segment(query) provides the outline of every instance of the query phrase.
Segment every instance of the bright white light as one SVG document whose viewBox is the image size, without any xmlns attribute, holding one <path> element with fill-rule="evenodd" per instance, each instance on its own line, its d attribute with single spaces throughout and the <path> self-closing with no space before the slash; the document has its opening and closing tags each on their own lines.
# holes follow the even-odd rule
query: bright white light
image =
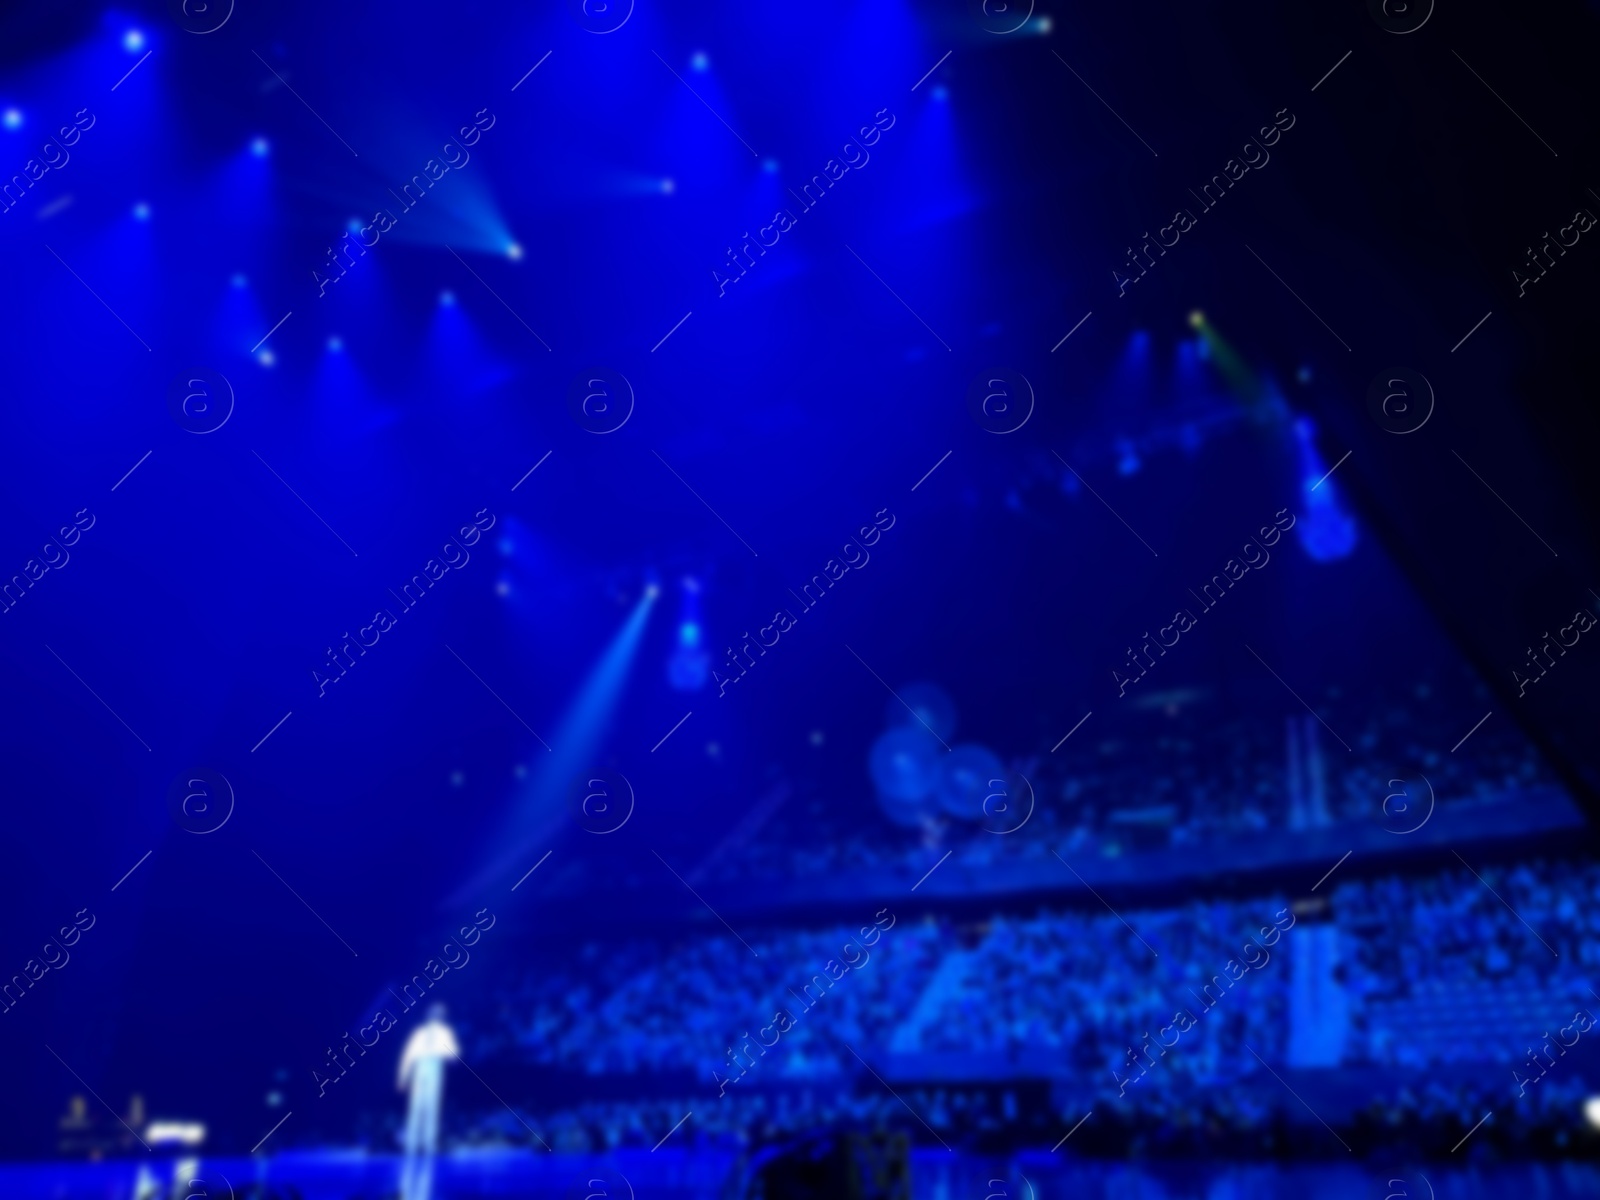
<svg viewBox="0 0 1600 1200">
<path fill-rule="evenodd" d="M 184 1145 L 198 1145 L 204 1140 L 206 1129 L 205 1124 L 198 1122 L 164 1121 L 151 1121 L 145 1130 L 145 1137 L 152 1142 L 166 1142 Z"/>
<path fill-rule="evenodd" d="M 1600 1129 L 1600 1096 L 1592 1096 L 1585 1101 L 1583 1108 L 1584 1116 L 1592 1128 Z"/>
<path fill-rule="evenodd" d="M 513 241 L 508 244 L 505 251 L 508 258 L 513 261 L 519 261 L 522 259 L 524 252 L 520 244 Z"/>
<path fill-rule="evenodd" d="M 23 116 L 20 110 L 13 107 L 5 110 L 3 117 L 4 127 L 8 130 L 17 130 L 23 123 Z"/>
<path fill-rule="evenodd" d="M 130 53 L 137 53 L 144 47 L 145 39 L 141 31 L 137 29 L 131 29 L 125 33 L 122 42 L 124 49 Z"/>
<path fill-rule="evenodd" d="M 270 144 L 266 138 L 258 136 L 251 141 L 250 148 L 252 153 L 257 157 L 263 158 L 268 156 L 270 149 Z"/>
<path fill-rule="evenodd" d="M 151 212 L 150 206 L 144 202 L 138 202 L 133 206 L 132 213 L 135 219 L 142 221 L 148 220 Z"/>
</svg>

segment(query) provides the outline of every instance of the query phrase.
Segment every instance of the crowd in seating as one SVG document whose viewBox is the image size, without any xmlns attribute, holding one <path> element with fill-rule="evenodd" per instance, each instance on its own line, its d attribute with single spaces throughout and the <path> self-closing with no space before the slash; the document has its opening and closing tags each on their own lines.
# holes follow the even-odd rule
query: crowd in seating
<svg viewBox="0 0 1600 1200">
<path fill-rule="evenodd" d="M 1600 867 L 1533 863 L 1507 869 L 1489 866 L 1414 877 L 1392 877 L 1343 883 L 1334 893 L 1334 904 L 1346 936 L 1346 985 L 1355 1002 L 1357 1040 L 1351 1057 L 1387 1064 L 1422 1066 L 1431 1061 L 1492 1058 L 1505 1062 L 1521 1061 L 1527 1047 L 1583 1007 L 1600 1015 L 1600 998 L 1590 988 L 1600 977 Z M 1526 1026 L 1503 1030 L 1504 1037 L 1484 1042 L 1463 1030 L 1463 1002 L 1481 996 L 1506 998 L 1505 1013 L 1522 1015 Z M 1390 1007 L 1410 1025 L 1433 1017 L 1454 1035 L 1431 1039 L 1423 1029 L 1397 1028 L 1378 1019 Z"/>
<path fill-rule="evenodd" d="M 1252 1039 L 1261 1054 L 1279 1057 L 1287 1035 L 1287 967 L 1269 949 L 1252 956 L 1264 964 L 1218 995 L 1209 1009 L 1198 994 L 1241 955 L 1241 947 L 1289 903 L 1280 897 L 1244 902 L 1195 903 L 1176 909 L 1122 913 L 1054 912 L 1026 918 L 995 917 L 979 947 L 947 966 L 939 982 L 946 990 L 901 1045 L 905 1049 L 1004 1053 L 1015 1060 L 1042 1051 L 1062 1050 L 1071 1066 L 1088 1075 L 1122 1067 L 1129 1048 L 1169 1023 L 1180 1008 L 1193 1013 L 1198 1028 L 1158 1067 L 1198 1081 L 1236 1072 L 1251 1061 L 1243 1042 Z"/>
<path fill-rule="evenodd" d="M 686 1143 L 738 1147 L 768 1143 L 824 1130 L 917 1127 L 917 1141 L 971 1144 L 996 1140 L 1018 1120 L 1019 1110 L 1014 1098 L 994 1097 L 986 1089 L 946 1087 L 896 1089 L 899 1098 L 885 1090 L 857 1091 L 835 1085 L 772 1093 L 752 1092 L 707 1100 L 705 1094 L 653 1097 L 645 1100 L 588 1102 L 533 1114 L 534 1125 L 555 1151 L 590 1152 L 652 1146 L 670 1134 Z M 480 1135 L 489 1130 L 509 1141 L 528 1140 L 513 1118 L 487 1114 L 479 1127 Z"/>
<path fill-rule="evenodd" d="M 1330 1112 L 1328 1125 L 1307 1121 L 1282 1099 L 1262 1090 L 1186 1088 L 1154 1093 L 1136 1105 L 1089 1097 L 1065 1108 L 1000 1089 L 956 1086 L 900 1086 L 892 1093 L 871 1081 L 858 1090 L 839 1086 L 709 1099 L 703 1094 L 585 1102 L 529 1111 L 527 1121 L 502 1109 L 484 1110 L 462 1130 L 466 1141 L 530 1145 L 530 1128 L 555 1152 L 592 1153 L 655 1147 L 668 1138 L 680 1146 L 744 1150 L 826 1131 L 888 1129 L 905 1133 L 915 1145 L 987 1153 L 1054 1145 L 1070 1130 L 1074 1154 L 1109 1157 L 1278 1157 L 1343 1159 L 1347 1154 L 1381 1155 L 1403 1145 L 1415 1156 L 1447 1159 L 1469 1134 L 1479 1154 L 1600 1157 L 1600 1138 L 1579 1116 L 1592 1089 L 1576 1074 L 1512 1106 L 1493 1088 L 1428 1080 L 1389 1087 L 1362 1108 Z"/>
<path fill-rule="evenodd" d="M 575 969 L 540 980 L 526 979 L 500 998 L 502 1041 L 484 1047 L 492 1053 L 513 1042 L 532 1062 L 595 1074 L 685 1071 L 709 1081 L 715 1069 L 723 1078 L 739 1069 L 728 1067 L 729 1051 L 773 1021 L 780 1008 L 794 1021 L 753 1069 L 767 1077 L 837 1075 L 852 1061 L 846 1045 L 880 1045 L 916 1000 L 943 951 L 942 927 L 929 920 L 898 919 L 888 912 L 881 920 L 892 923 L 864 945 L 859 925 L 769 933 L 755 948 L 730 935 L 689 938 L 673 943 L 629 943 L 613 948 L 586 947 Z"/>
<path fill-rule="evenodd" d="M 1471 755 L 1450 753 L 1463 734 L 1464 701 L 1491 703 L 1481 681 L 1450 676 L 1450 688 L 1422 682 L 1386 695 L 1364 693 L 1359 707 L 1334 688 L 1316 699 L 1337 735 L 1306 714 L 1220 716 L 1210 705 L 1176 695 L 1170 704 L 1098 718 L 1057 751 L 1010 756 L 1008 770 L 1028 777 L 1037 799 L 1027 836 L 995 836 L 979 828 L 977 810 L 966 821 L 931 809 L 920 827 L 901 825 L 852 805 L 847 812 L 821 799 L 793 799 L 749 842 L 710 869 L 711 877 L 725 883 L 759 877 L 792 880 L 888 868 L 920 871 L 947 848 L 972 865 L 1050 857 L 1050 852 L 1116 857 L 1167 847 L 1195 848 L 1296 826 L 1295 807 L 1319 810 L 1313 821 L 1383 824 L 1391 778 L 1425 776 L 1445 810 L 1507 802 L 1556 782 L 1530 743 L 1511 722 L 1491 722 L 1473 733 Z"/>
<path fill-rule="evenodd" d="M 1368 879 L 1352 872 L 1314 900 L 1304 923 L 1268 940 L 1260 931 L 1289 925 L 1290 897 L 1270 894 L 1147 908 L 1049 910 L 975 918 L 899 917 L 810 1008 L 799 995 L 860 931 L 857 925 L 750 931 L 749 943 L 730 935 L 585 947 L 571 961 L 502 989 L 475 1053 L 591 1075 L 639 1078 L 639 1097 L 570 1105 L 546 1113 L 551 1143 L 592 1150 L 654 1141 L 692 1108 L 696 1137 L 767 1140 L 825 1125 L 890 1123 L 917 1136 L 976 1141 L 1042 1131 L 1061 1115 L 996 1103 L 993 1088 L 878 1088 L 861 1064 L 889 1056 L 921 1056 L 930 1063 L 982 1062 L 989 1081 L 1050 1075 L 1103 1113 L 1103 1128 L 1084 1141 L 1121 1154 L 1134 1146 L 1171 1153 L 1217 1139 L 1260 1150 L 1289 1137 L 1275 1088 L 1262 1099 L 1263 1063 L 1288 1069 L 1295 942 L 1315 922 L 1333 923 L 1350 1021 L 1340 1041 L 1346 1068 L 1403 1068 L 1370 1107 L 1338 1124 L 1345 1141 L 1396 1128 L 1457 1137 L 1490 1106 L 1499 1113 L 1495 1144 L 1552 1146 L 1587 1094 L 1575 1058 L 1517 1096 L 1508 1069 L 1579 1009 L 1600 1012 L 1600 865 L 1529 862 Z M 1142 1047 L 1183 1008 L 1196 1025 L 1136 1081 L 1129 1068 L 1129 1047 Z M 1431 1078 L 1427 1069 L 1454 1060 L 1484 1064 L 1485 1092 Z M 1265 944 L 1233 987 L 1200 996 L 1251 939 Z M 1494 1004 L 1482 1030 L 1461 1037 L 1460 987 Z M 750 1057 L 753 1035 L 782 1008 L 796 1018 L 767 1054 Z M 1416 1026 L 1431 1015 L 1455 1033 L 1429 1039 Z M 743 1078 L 728 1052 L 744 1045 Z M 1526 995 L 1543 1005 L 1528 1013 L 1516 1007 Z"/>
</svg>

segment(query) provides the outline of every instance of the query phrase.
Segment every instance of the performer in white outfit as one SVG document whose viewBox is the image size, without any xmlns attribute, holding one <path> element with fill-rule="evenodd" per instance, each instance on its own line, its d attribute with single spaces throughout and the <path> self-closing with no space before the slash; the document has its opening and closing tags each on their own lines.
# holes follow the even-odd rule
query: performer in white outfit
<svg viewBox="0 0 1600 1200">
<path fill-rule="evenodd" d="M 397 1087 L 403 1091 L 409 1086 L 409 1109 L 404 1137 L 401 1194 L 402 1200 L 430 1200 L 434 1157 L 436 1152 L 445 1060 L 459 1057 L 459 1048 L 452 1031 L 444 1022 L 445 1006 L 436 1003 L 430 1008 L 427 1021 L 415 1029 L 405 1046 L 399 1068 Z"/>
</svg>

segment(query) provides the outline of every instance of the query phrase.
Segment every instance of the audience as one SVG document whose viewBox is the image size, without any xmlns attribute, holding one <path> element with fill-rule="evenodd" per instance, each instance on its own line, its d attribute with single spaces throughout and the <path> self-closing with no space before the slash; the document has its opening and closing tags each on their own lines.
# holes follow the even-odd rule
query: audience
<svg viewBox="0 0 1600 1200">
<path fill-rule="evenodd" d="M 979 811 L 962 820 L 932 808 L 921 827 L 905 827 L 854 806 L 846 810 L 818 799 L 789 801 L 752 839 L 707 869 L 709 878 L 725 883 L 761 878 L 791 880 L 893 869 L 921 874 L 934 848 L 972 866 L 1049 857 L 1050 852 L 1115 857 L 1168 848 L 1198 849 L 1247 837 L 1294 831 L 1297 794 L 1303 820 L 1396 825 L 1407 821 L 1382 811 L 1391 778 L 1426 776 L 1442 810 L 1507 803 L 1557 783 L 1531 745 L 1511 723 L 1491 723 L 1474 734 L 1472 756 L 1453 756 L 1448 748 L 1459 739 L 1459 706 L 1437 703 L 1443 689 L 1422 682 L 1390 694 L 1365 693 L 1358 707 L 1334 689 L 1318 700 L 1356 753 L 1349 754 L 1309 715 L 1269 719 L 1218 714 L 1212 705 L 1175 693 L 1171 703 L 1100 718 L 1053 754 L 1041 748 L 1009 765 L 1031 781 L 1036 801 L 1026 837 L 995 836 L 979 827 Z M 1450 695 L 1485 693 L 1477 680 L 1451 677 Z"/>
<path fill-rule="evenodd" d="M 1283 1095 L 1260 1064 L 1288 1065 L 1295 949 L 1312 917 L 1287 931 L 1209 1008 L 1199 994 L 1290 901 L 1283 895 L 1144 909 L 1044 911 L 961 920 L 901 917 L 809 1008 L 799 995 L 858 934 L 859 926 L 750 931 L 749 946 L 730 935 L 583 947 L 566 968 L 529 974 L 499 992 L 493 1018 L 463 1024 L 503 1032 L 476 1039 L 476 1054 L 636 1081 L 618 1098 L 547 1111 L 544 1135 L 558 1150 L 652 1144 L 691 1108 L 696 1114 L 686 1138 L 769 1141 L 820 1127 L 892 1125 L 926 1141 L 1038 1140 L 1069 1114 L 1006 1090 L 1005 1080 L 1052 1079 L 1078 1098 L 1068 1108 L 1105 1110 L 1079 1148 L 1183 1153 L 1201 1146 L 1267 1149 L 1285 1139 Z M 1427 1073 L 1441 1062 L 1522 1063 L 1528 1047 L 1595 999 L 1586 981 L 1600 958 L 1600 866 L 1535 862 L 1407 877 L 1350 878 L 1332 887 L 1322 919 L 1332 922 L 1348 1023 L 1341 1039 L 1346 1067 L 1396 1067 L 1394 1091 L 1336 1122 L 1348 1141 L 1403 1126 L 1424 1143 L 1461 1135 L 1489 1108 L 1496 1110 L 1495 1144 L 1546 1147 L 1573 1123 L 1585 1092 L 1581 1073 L 1569 1063 L 1518 1097 L 1503 1064 L 1486 1075 L 1503 1081 L 1487 1096 Z M 888 1056 L 920 1063 L 921 1078 L 984 1079 L 988 1085 L 897 1087 L 898 1100 L 860 1067 Z M 1144 1049 L 1181 1009 L 1195 1017 L 1171 1050 L 1134 1081 L 1129 1048 Z M 742 1048 L 781 1008 L 794 1019 L 764 1056 Z M 1486 1024 L 1481 1037 L 1450 1032 L 1468 992 Z M 514 1137 L 489 1120 L 479 1137 Z M 1531 995 L 1544 1009 L 1524 1012 Z M 1430 1020 L 1446 1033 L 1426 1036 Z"/>
</svg>

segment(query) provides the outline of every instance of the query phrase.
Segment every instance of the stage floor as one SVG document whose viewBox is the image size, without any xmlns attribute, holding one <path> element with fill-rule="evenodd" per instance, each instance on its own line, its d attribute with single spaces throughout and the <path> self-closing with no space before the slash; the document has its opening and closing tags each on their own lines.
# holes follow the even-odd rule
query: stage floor
<svg viewBox="0 0 1600 1200">
<path fill-rule="evenodd" d="M 1447 1168 L 1432 1164 L 1381 1167 L 1342 1163 L 1296 1166 L 1203 1162 L 1116 1163 L 1063 1160 L 1042 1154 L 1002 1160 L 919 1151 L 913 1157 L 914 1200 L 1303 1200 L 1496 1200 L 1512 1194 L 1548 1200 L 1600 1196 L 1600 1166 L 1588 1164 L 1527 1164 L 1478 1169 Z M 286 1200 L 394 1200 L 400 1162 L 393 1156 L 329 1152 L 250 1159 L 203 1159 L 185 1173 L 183 1190 L 172 1191 L 176 1159 L 159 1157 L 92 1164 L 0 1164 L 0 1198 L 14 1200 L 132 1200 L 142 1167 L 160 1185 L 159 1200 L 219 1200 L 276 1197 Z M 434 1200 L 634 1200 L 724 1200 L 734 1159 L 716 1152 L 633 1151 L 605 1157 L 514 1152 L 473 1152 L 442 1157 L 435 1179 Z"/>
</svg>

